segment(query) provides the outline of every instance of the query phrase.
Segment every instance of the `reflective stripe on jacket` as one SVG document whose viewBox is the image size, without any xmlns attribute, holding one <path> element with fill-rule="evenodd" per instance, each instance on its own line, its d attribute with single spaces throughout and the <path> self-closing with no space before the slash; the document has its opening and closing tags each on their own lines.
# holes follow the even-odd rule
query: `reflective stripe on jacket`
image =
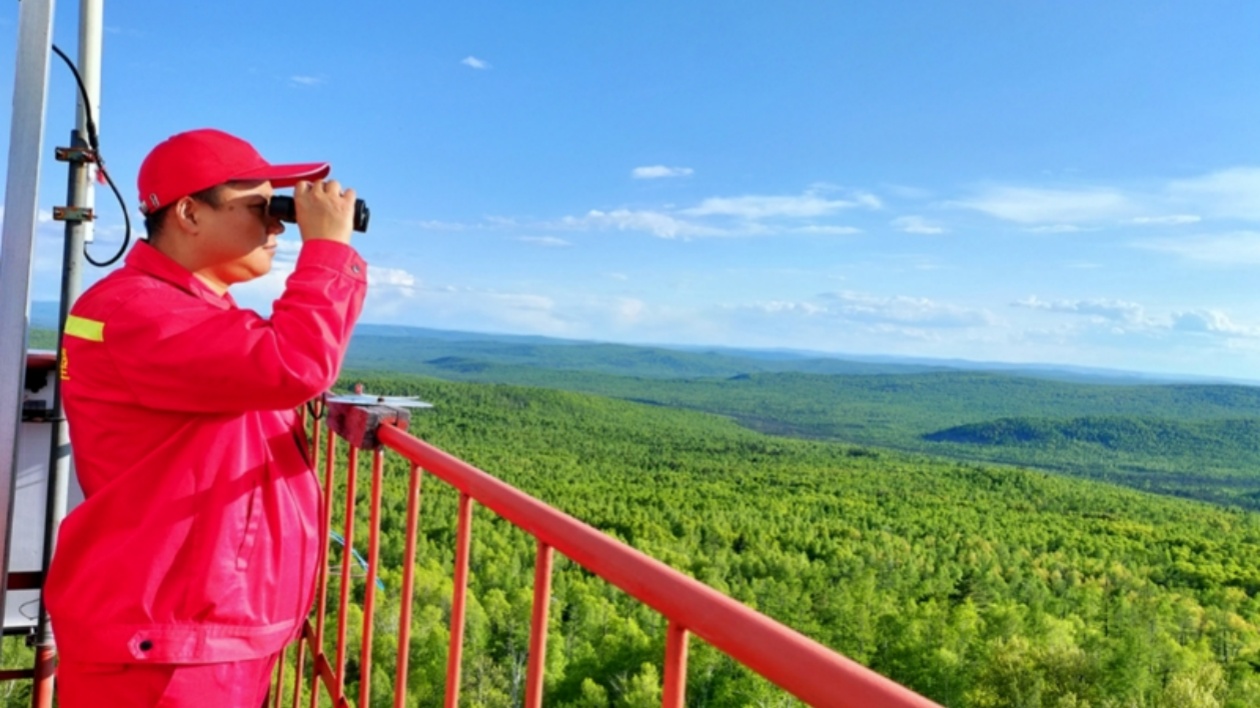
<svg viewBox="0 0 1260 708">
<path fill-rule="evenodd" d="M 63 338 L 61 377 L 76 471 L 86 499 L 62 523 L 44 594 L 61 653 L 69 660 L 100 663 L 149 661 L 167 663 L 235 661 L 271 655 L 295 637 L 312 604 L 313 582 L 322 537 L 319 482 L 305 457 L 304 436 L 294 409 L 333 385 L 366 291 L 366 264 L 352 248 L 329 240 L 305 243 L 270 319 L 240 308 L 144 241 L 132 248 L 124 266 L 89 289 L 75 304 Z"/>
</svg>

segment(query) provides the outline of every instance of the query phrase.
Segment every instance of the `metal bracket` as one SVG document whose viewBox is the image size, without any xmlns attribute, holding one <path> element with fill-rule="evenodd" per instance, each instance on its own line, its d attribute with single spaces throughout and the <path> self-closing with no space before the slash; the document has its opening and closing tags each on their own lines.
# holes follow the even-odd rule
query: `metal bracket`
<svg viewBox="0 0 1260 708">
<path fill-rule="evenodd" d="M 57 221 L 64 221 L 81 222 L 94 220 L 94 210 L 90 207 L 69 207 L 57 206 L 53 208 L 53 219 Z"/>
<path fill-rule="evenodd" d="M 87 147 L 76 146 L 74 147 L 59 147 L 55 148 L 55 156 L 57 161 L 70 162 L 78 164 L 93 163 L 99 162 L 95 151 Z"/>
<path fill-rule="evenodd" d="M 389 425 L 405 430 L 409 427 L 410 412 L 407 408 L 378 405 L 358 405 L 330 400 L 327 404 L 327 425 L 333 432 L 347 440 L 352 446 L 366 450 L 375 450 L 382 446 L 377 436 L 377 429 L 382 425 Z"/>
</svg>

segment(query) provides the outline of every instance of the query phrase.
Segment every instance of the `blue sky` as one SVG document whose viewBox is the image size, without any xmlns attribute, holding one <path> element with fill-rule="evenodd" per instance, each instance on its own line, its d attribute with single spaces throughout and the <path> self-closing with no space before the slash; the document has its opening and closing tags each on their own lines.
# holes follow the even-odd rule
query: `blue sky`
<svg viewBox="0 0 1260 708">
<path fill-rule="evenodd" d="M 372 228 L 355 243 L 372 265 L 372 287 L 363 321 L 637 343 L 707 344 L 1083 365 L 1260 379 L 1260 316 L 1255 273 L 1260 264 L 1260 4 L 1247 2 L 745 2 L 177 3 L 107 2 L 101 126 L 105 156 L 135 215 L 135 171 L 150 146 L 179 130 L 213 125 L 248 138 L 272 161 L 326 160 L 373 208 Z M 63 65 L 51 66 L 47 155 L 73 127 L 73 83 Z M 41 225 L 32 297 L 55 298 L 61 229 Z M 235 291 L 241 303 L 266 311 L 299 245 L 294 231 L 273 275 Z M 18 3 L 0 13 L 0 93 L 10 96 Z M 122 216 L 99 191 L 98 259 L 119 243 Z M 56 40 L 73 57 L 77 52 L 77 3 L 58 2 Z M 48 209 L 64 200 L 64 168 L 50 159 L 44 164 L 41 204 Z"/>
</svg>

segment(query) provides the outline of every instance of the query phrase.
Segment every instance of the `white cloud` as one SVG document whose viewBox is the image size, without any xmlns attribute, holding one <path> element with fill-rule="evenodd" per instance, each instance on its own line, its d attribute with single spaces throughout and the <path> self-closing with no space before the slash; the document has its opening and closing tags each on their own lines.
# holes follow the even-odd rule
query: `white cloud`
<svg viewBox="0 0 1260 708">
<path fill-rule="evenodd" d="M 1044 301 L 1034 296 L 1011 303 L 1017 307 L 1063 313 L 1082 315 L 1109 320 L 1135 323 L 1144 321 L 1144 310 L 1141 305 L 1131 302 L 1105 299 Z"/>
<path fill-rule="evenodd" d="M 301 249 L 303 242 L 299 239 L 295 239 L 277 238 L 277 245 L 276 258 L 285 261 L 291 262 L 296 260 L 297 256 Z"/>
<path fill-rule="evenodd" d="M 904 296 L 883 297 L 849 291 L 820 295 L 820 299 L 829 311 L 850 320 L 869 322 L 884 322 L 932 327 L 958 327 L 977 326 L 993 324 L 994 319 L 987 311 L 973 309 L 923 298 Z"/>
<path fill-rule="evenodd" d="M 694 171 L 692 168 L 684 167 L 671 167 L 663 165 L 655 165 L 653 166 L 647 166 L 637 167 L 632 170 L 632 177 L 636 179 L 649 179 L 668 178 L 688 176 L 692 175 Z"/>
<path fill-rule="evenodd" d="M 1189 260 L 1213 265 L 1239 267 L 1260 265 L 1260 231 L 1237 231 L 1222 234 L 1193 236 L 1184 238 L 1167 238 L 1131 242 L 1132 247 L 1168 253 Z"/>
<path fill-rule="evenodd" d="M 1028 228 L 1024 230 L 1031 233 L 1075 233 L 1083 230 L 1078 226 L 1067 224 L 1054 224 L 1052 225 L 1040 226 Z"/>
<path fill-rule="evenodd" d="M 556 237 L 546 236 L 521 236 L 514 239 L 528 244 L 545 247 L 568 247 L 572 245 L 569 241 Z"/>
<path fill-rule="evenodd" d="M 419 283 L 417 278 L 409 272 L 403 269 L 369 265 L 368 274 L 369 292 L 379 293 L 383 290 L 392 293 L 397 293 L 409 298 L 414 296 Z"/>
<path fill-rule="evenodd" d="M 688 327 L 675 326 L 679 315 L 667 306 L 655 305 L 636 297 L 595 295 L 590 293 L 548 294 L 534 292 L 489 290 L 483 288 L 448 285 L 420 289 L 414 299 L 407 301 L 406 307 L 384 314 L 390 321 L 430 327 L 447 327 L 460 330 L 514 332 L 592 339 L 606 339 L 615 332 L 634 331 L 639 342 L 648 333 L 667 330 L 671 332 L 701 330 L 704 325 L 690 322 Z"/>
<path fill-rule="evenodd" d="M 805 226 L 797 227 L 790 230 L 794 233 L 812 235 L 850 235 L 862 233 L 861 229 L 849 226 L 809 225 Z"/>
<path fill-rule="evenodd" d="M 420 229 L 438 231 L 463 231 L 472 228 L 468 224 L 435 220 L 407 221 L 406 225 L 414 226 Z"/>
<path fill-rule="evenodd" d="M 1260 327 L 1252 327 L 1234 323 L 1225 312 L 1212 308 L 1181 309 L 1157 316 L 1148 315 L 1143 306 L 1133 302 L 1103 299 L 1046 301 L 1032 296 L 1011 304 L 1013 306 L 1059 313 L 1084 316 L 1093 324 L 1104 326 L 1101 330 L 1113 335 L 1165 336 L 1170 333 L 1209 335 L 1230 339 L 1260 338 Z"/>
<path fill-rule="evenodd" d="M 969 199 L 951 202 L 950 205 L 979 211 L 999 219 L 1030 224 L 1068 224 L 1114 220 L 1130 215 L 1136 208 L 1131 198 L 1114 189 L 1100 188 L 1068 189 L 1047 189 L 1012 187 L 992 187 Z"/>
<path fill-rule="evenodd" d="M 632 298 L 618 298 L 614 300 L 613 313 L 619 323 L 623 325 L 630 325 L 636 323 L 644 318 L 648 313 L 647 305 L 641 300 Z"/>
<path fill-rule="evenodd" d="M 1192 204 L 1197 209 L 1216 217 L 1260 220 L 1260 167 L 1239 167 L 1219 171 L 1191 179 L 1174 181 L 1167 188 L 1168 194 L 1174 199 Z"/>
<path fill-rule="evenodd" d="M 1260 328 L 1243 326 L 1232 322 L 1226 314 L 1218 310 L 1207 309 L 1173 312 L 1171 327 L 1174 331 L 1192 333 L 1248 338 L 1260 337 Z"/>
<path fill-rule="evenodd" d="M 491 66 L 488 62 L 471 55 L 461 60 L 460 63 L 471 68 L 478 70 L 487 70 L 491 68 Z"/>
<path fill-rule="evenodd" d="M 714 197 L 703 200 L 699 205 L 683 210 L 685 214 L 693 216 L 726 216 L 752 220 L 760 220 L 778 218 L 810 218 L 828 215 L 837 211 L 861 206 L 875 210 L 881 206 L 877 198 L 867 194 L 859 194 L 851 199 L 829 199 L 811 192 L 798 196 L 749 195 L 737 197 Z"/>
<path fill-rule="evenodd" d="M 1129 223 L 1140 225 L 1177 225 L 1201 222 L 1201 217 L 1196 215 L 1182 214 L 1171 215 L 1152 217 L 1137 217 L 1130 220 Z"/>
<path fill-rule="evenodd" d="M 878 210 L 883 208 L 883 203 L 878 197 L 872 194 L 863 192 L 858 192 L 852 197 L 857 204 L 866 208 L 874 210 Z"/>
<path fill-rule="evenodd" d="M 621 231 L 645 231 L 661 238 L 684 238 L 696 236 L 714 236 L 727 235 L 727 231 L 679 219 L 662 212 L 620 209 L 609 212 L 592 210 L 582 217 L 565 217 L 559 224 L 560 228 L 577 229 L 613 229 Z"/>
<path fill-rule="evenodd" d="M 920 216 L 911 215 L 896 218 L 890 222 L 892 226 L 904 232 L 915 234 L 933 235 L 945 233 L 946 229 Z"/>
<path fill-rule="evenodd" d="M 325 81 L 323 78 L 319 77 L 300 75 L 290 76 L 289 80 L 292 84 L 302 86 L 315 86 L 323 84 Z"/>
<path fill-rule="evenodd" d="M 1260 167 L 1243 166 L 1222 170 L 1186 179 L 1171 180 L 1160 186 L 1145 190 L 1128 190 L 1116 187 L 1096 186 L 1069 188 L 1048 188 L 1001 185 L 988 187 L 967 198 L 948 202 L 950 206 L 972 209 L 1006 221 L 1054 227 L 1060 225 L 1071 226 L 1113 224 L 1143 226 L 1174 226 L 1198 223 L 1209 218 L 1260 221 Z"/>
</svg>

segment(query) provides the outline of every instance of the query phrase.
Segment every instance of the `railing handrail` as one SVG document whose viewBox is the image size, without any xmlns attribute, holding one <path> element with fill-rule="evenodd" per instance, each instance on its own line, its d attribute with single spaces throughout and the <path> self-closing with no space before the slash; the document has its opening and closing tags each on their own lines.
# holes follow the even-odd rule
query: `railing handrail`
<svg viewBox="0 0 1260 708">
<path fill-rule="evenodd" d="M 716 648 L 811 705 L 848 708 L 871 706 L 927 708 L 937 704 L 647 555 L 534 498 L 466 462 L 392 426 L 383 424 L 376 432 L 381 443 L 567 557 L 662 614 L 670 623 L 697 635 Z"/>
</svg>

